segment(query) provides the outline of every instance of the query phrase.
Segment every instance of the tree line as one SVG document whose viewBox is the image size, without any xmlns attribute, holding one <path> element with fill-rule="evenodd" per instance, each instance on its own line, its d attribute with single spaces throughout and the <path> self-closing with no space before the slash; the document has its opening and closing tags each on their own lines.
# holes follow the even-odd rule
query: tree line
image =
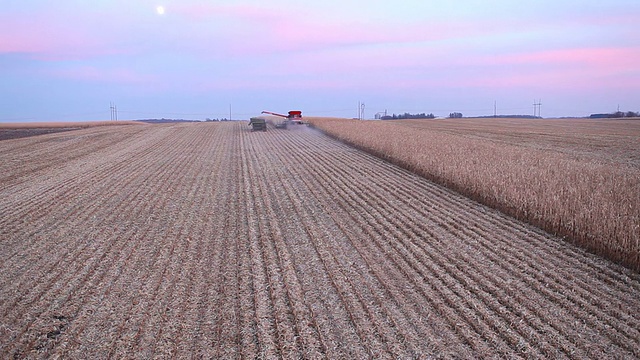
<svg viewBox="0 0 640 360">
<path fill-rule="evenodd" d="M 640 117 L 640 113 L 638 112 L 629 111 L 627 112 L 617 111 L 612 113 L 598 114 L 592 114 L 591 113 L 590 118 L 615 118 L 634 117 Z"/>
<path fill-rule="evenodd" d="M 405 113 L 403 114 L 397 114 L 399 115 L 394 114 L 390 116 L 383 116 L 379 119 L 386 120 L 407 119 L 435 119 L 436 116 L 432 113 L 428 114 L 423 113 L 415 114 Z"/>
</svg>

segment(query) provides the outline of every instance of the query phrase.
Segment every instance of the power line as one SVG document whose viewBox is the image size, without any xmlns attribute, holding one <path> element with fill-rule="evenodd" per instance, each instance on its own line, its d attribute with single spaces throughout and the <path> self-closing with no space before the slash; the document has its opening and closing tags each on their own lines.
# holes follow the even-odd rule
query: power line
<svg viewBox="0 0 640 360">
<path fill-rule="evenodd" d="M 111 102 L 110 103 L 110 109 L 111 117 L 111 121 L 117 121 L 118 119 L 117 108 L 115 104 Z"/>
<path fill-rule="evenodd" d="M 536 100 L 534 99 L 533 107 L 534 111 L 533 116 L 536 117 L 536 113 L 538 117 L 541 117 L 541 98 L 536 104 Z"/>
<path fill-rule="evenodd" d="M 358 102 L 358 119 L 360 120 L 364 120 L 365 105 L 366 104 L 362 102 Z"/>
</svg>

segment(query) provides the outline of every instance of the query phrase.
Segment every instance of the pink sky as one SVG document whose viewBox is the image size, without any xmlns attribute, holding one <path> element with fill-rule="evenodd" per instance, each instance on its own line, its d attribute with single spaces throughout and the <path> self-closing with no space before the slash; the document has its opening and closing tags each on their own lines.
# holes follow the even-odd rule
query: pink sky
<svg viewBox="0 0 640 360">
<path fill-rule="evenodd" d="M 334 114 L 344 108 L 343 116 L 352 117 L 356 102 L 366 102 L 373 113 L 379 110 L 431 112 L 450 109 L 472 115 L 490 108 L 495 100 L 528 115 L 532 98 L 542 98 L 546 116 L 584 115 L 615 110 L 618 105 L 627 110 L 640 111 L 639 99 L 634 94 L 640 93 L 640 36 L 636 30 L 640 12 L 638 1 L 536 2 L 534 7 L 506 1 L 494 1 L 490 10 L 484 2 L 469 0 L 441 4 L 419 1 L 406 1 L 401 8 L 389 2 L 331 1 L 315 4 L 278 0 L 268 3 L 246 0 L 225 3 L 214 1 L 164 1 L 165 14 L 156 13 L 157 2 L 95 1 L 92 5 L 62 0 L 54 4 L 10 3 L 0 15 L 0 70 L 5 80 L 0 94 L 7 104 L 0 109 L 0 122 L 15 119 L 54 120 L 61 114 L 95 112 L 97 118 L 110 116 L 105 103 L 115 102 L 132 114 L 159 116 L 164 112 L 220 116 L 232 102 L 240 115 L 248 117 L 265 107 L 282 112 L 293 107 Z M 56 87 L 56 95 L 46 90 Z"/>
</svg>

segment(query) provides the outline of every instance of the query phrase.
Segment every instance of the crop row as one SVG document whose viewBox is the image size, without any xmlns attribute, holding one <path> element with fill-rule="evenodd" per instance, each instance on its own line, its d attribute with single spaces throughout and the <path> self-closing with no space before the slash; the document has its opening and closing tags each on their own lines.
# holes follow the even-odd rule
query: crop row
<svg viewBox="0 0 640 360">
<path fill-rule="evenodd" d="M 27 138 L 0 145 L 0 153 L 29 163 L 18 169 L 0 163 L 0 174 L 13 172 L 1 188 L 0 307 L 0 352 L 14 357 L 115 358 L 193 357 L 214 358 L 365 358 L 477 357 L 638 358 L 640 279 L 637 274 L 599 258 L 366 153 L 354 149 L 306 127 L 253 133 L 242 123 L 207 123 L 75 130 L 74 146 L 58 148 L 61 134 L 44 135 L 36 142 Z"/>
<path fill-rule="evenodd" d="M 577 143 L 570 145 L 549 143 L 551 135 L 543 136 L 538 132 L 549 132 L 544 122 L 512 125 L 507 129 L 478 125 L 484 120 L 469 120 L 465 126 L 477 126 L 480 135 L 458 130 L 459 123 L 417 122 L 398 123 L 386 122 L 362 122 L 350 120 L 318 118 L 312 120 L 314 125 L 333 136 L 390 161 L 498 210 L 558 235 L 593 252 L 636 270 L 640 269 L 640 194 L 640 171 L 634 161 L 633 151 L 637 149 L 638 126 L 632 121 L 628 123 L 629 131 L 636 132 L 626 136 L 617 133 L 609 134 L 604 130 L 592 126 L 593 132 L 574 139 Z M 593 143 L 590 139 L 601 135 L 623 144 Z M 570 130 L 557 128 L 569 136 L 585 124 L 568 125 Z M 632 150 L 624 155 L 614 153 L 620 149 Z M 617 124 L 615 131 L 624 131 L 624 124 Z M 603 147 L 612 149 L 610 155 Z"/>
</svg>

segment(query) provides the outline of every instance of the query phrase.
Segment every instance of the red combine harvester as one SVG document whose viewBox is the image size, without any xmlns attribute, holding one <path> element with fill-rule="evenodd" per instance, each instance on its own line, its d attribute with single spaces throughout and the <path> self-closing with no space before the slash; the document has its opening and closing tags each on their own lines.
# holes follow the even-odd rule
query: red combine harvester
<svg viewBox="0 0 640 360">
<path fill-rule="evenodd" d="M 293 111 L 289 111 L 287 115 L 266 111 L 262 111 L 263 114 L 268 114 L 284 118 L 286 119 L 280 124 L 275 126 L 277 127 L 286 128 L 290 123 L 299 124 L 304 124 L 303 120 L 302 119 L 302 112 L 300 111 L 295 110 Z"/>
</svg>

